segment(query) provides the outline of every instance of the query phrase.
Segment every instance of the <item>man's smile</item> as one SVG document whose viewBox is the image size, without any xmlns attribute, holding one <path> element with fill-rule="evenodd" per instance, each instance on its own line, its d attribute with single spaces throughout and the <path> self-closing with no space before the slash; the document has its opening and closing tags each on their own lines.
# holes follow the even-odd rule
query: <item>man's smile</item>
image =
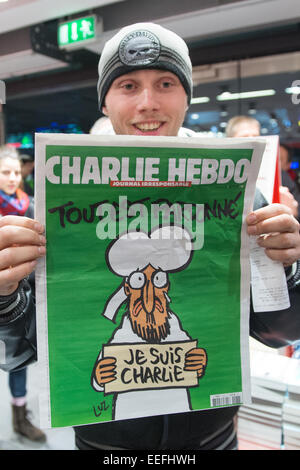
<svg viewBox="0 0 300 470">
<path fill-rule="evenodd" d="M 151 134 L 151 136 L 154 132 L 154 134 L 161 129 L 165 122 L 163 121 L 149 121 L 145 122 L 137 122 L 132 124 L 138 133 L 144 133 Z"/>
</svg>

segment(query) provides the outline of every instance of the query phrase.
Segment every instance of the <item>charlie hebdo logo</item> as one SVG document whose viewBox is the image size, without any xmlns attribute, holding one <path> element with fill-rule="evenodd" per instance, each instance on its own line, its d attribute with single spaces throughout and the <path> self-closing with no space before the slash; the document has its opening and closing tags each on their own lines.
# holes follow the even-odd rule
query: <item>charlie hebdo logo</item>
<svg viewBox="0 0 300 470">
<path fill-rule="evenodd" d="M 298 88 L 297 92 L 292 94 L 292 100 L 293 104 L 297 105 L 300 104 L 300 80 L 295 80 L 292 84 L 292 88 Z"/>
<path fill-rule="evenodd" d="M 6 94 L 5 84 L 4 81 L 0 80 L 0 104 L 5 104 L 5 100 Z"/>
</svg>

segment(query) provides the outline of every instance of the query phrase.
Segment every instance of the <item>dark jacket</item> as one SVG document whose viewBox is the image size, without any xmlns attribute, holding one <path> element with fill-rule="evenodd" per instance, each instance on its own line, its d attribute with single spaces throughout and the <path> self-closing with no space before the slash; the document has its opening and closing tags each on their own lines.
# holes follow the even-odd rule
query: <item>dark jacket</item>
<svg viewBox="0 0 300 470">
<path fill-rule="evenodd" d="M 236 437 L 233 424 L 233 419 L 237 411 L 237 407 L 222 408 L 163 416 L 158 416 L 74 427 L 77 446 L 82 449 L 130 449 L 134 450 L 157 449 L 201 449 L 232 448 L 236 442 Z M 15 293 L 8 297 L 0 297 L 0 312 L 20 295 L 20 302 L 10 315 L 0 315 L 0 339 L 5 343 L 6 351 L 6 360 L 0 366 L 4 370 L 8 371 L 22 368 L 37 359 L 36 343 L 34 298 L 28 281 L 24 280 L 20 285 L 19 290 Z M 298 261 L 295 273 L 291 276 L 288 282 L 291 303 L 291 307 L 285 310 L 255 314 L 251 304 L 250 321 L 250 334 L 256 339 L 268 346 L 278 348 L 289 344 L 300 339 L 300 313 L 299 309 L 300 301 L 300 265 Z M 256 194 L 254 209 L 266 205 L 261 195 Z M 290 269 L 286 274 L 290 276 Z"/>
</svg>

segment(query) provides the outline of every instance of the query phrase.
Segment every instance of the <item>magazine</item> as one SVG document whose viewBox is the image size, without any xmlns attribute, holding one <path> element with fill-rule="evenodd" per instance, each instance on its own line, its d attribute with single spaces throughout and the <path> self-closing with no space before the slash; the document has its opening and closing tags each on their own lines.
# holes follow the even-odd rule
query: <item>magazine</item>
<svg viewBox="0 0 300 470">
<path fill-rule="evenodd" d="M 249 316 L 250 282 L 249 237 L 246 230 L 245 217 L 252 209 L 258 172 L 266 144 L 263 140 L 214 139 L 167 137 L 101 136 L 56 134 L 36 134 L 35 180 L 36 218 L 46 226 L 47 254 L 45 260 L 40 260 L 36 272 L 38 355 L 41 378 L 40 410 L 42 427 L 63 427 L 155 415 L 201 410 L 251 403 L 249 366 Z"/>
</svg>

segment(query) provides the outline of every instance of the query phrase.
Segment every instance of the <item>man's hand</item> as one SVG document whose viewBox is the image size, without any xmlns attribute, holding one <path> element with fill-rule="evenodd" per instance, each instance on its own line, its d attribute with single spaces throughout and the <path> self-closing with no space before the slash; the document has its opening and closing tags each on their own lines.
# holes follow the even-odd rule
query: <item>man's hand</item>
<svg viewBox="0 0 300 470">
<path fill-rule="evenodd" d="M 17 216 L 5 216 L 0 219 L 0 295 L 8 295 L 16 290 L 20 281 L 34 270 L 38 258 L 45 255 L 45 245 L 46 241 L 43 235 L 44 227 L 33 219 Z"/>
<path fill-rule="evenodd" d="M 281 204 L 283 204 L 287 206 L 291 209 L 292 213 L 295 217 L 298 217 L 298 209 L 299 209 L 297 200 L 296 200 L 287 187 L 283 186 L 280 186 L 279 190 L 280 196 L 280 200 Z"/>
<path fill-rule="evenodd" d="M 95 368 L 95 373 L 94 371 L 96 382 L 97 380 L 98 385 L 103 386 L 107 383 L 114 381 L 115 380 L 116 380 L 115 374 L 116 375 L 115 369 L 116 365 L 116 359 L 112 357 L 108 357 L 106 358 L 102 358 L 97 364 Z"/>
<path fill-rule="evenodd" d="M 289 266 L 300 258 L 300 245 L 299 222 L 293 217 L 291 209 L 285 205 L 279 204 L 271 204 L 248 214 L 246 221 L 248 226 L 247 229 L 249 235 L 258 235 L 258 244 L 265 249 L 266 253 L 271 259 L 279 261 L 285 266 Z"/>
<path fill-rule="evenodd" d="M 207 362 L 207 355 L 205 349 L 199 348 L 194 348 L 187 352 L 185 358 L 185 365 L 184 370 L 189 371 L 197 371 L 197 374 L 199 378 L 203 376 L 204 374 Z"/>
</svg>

